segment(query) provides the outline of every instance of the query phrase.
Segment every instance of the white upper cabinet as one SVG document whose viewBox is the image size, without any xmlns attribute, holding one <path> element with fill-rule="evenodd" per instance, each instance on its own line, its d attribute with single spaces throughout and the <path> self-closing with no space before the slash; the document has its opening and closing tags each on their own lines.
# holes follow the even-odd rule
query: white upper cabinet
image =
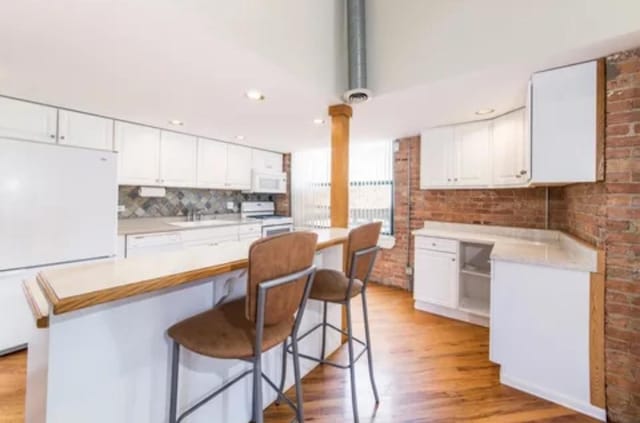
<svg viewBox="0 0 640 423">
<path fill-rule="evenodd" d="M 493 122 L 492 145 L 492 173 L 493 185 L 500 186 L 506 186 L 521 185 L 529 181 L 530 171 L 529 144 L 525 135 L 525 109 L 519 109 L 496 118 Z"/>
<path fill-rule="evenodd" d="M 50 107 L 32 103 L 0 97 L 0 137 L 19 139 L 33 141 L 52 143 L 56 143 L 57 127 L 57 109 Z"/>
<path fill-rule="evenodd" d="M 199 138 L 198 141 L 197 167 L 197 186 L 203 188 L 218 189 L 222 189 L 226 188 L 227 158 L 227 144 L 209 139 Z"/>
<path fill-rule="evenodd" d="M 456 126 L 455 131 L 454 184 L 467 187 L 472 186 L 481 186 L 490 184 L 490 165 L 489 158 L 490 136 L 490 121 L 480 121 Z"/>
<path fill-rule="evenodd" d="M 531 184 L 549 184 L 583 182 L 592 182 L 602 177 L 599 161 L 603 144 L 603 128 L 604 112 L 602 108 L 603 100 L 600 96 L 605 95 L 603 66 L 596 61 L 535 73 L 531 79 L 532 114 L 531 129 L 532 166 Z"/>
<path fill-rule="evenodd" d="M 115 145 L 118 152 L 118 183 L 122 185 L 162 185 L 160 173 L 160 153 L 161 131 L 158 129 L 121 122 L 116 122 L 115 127 Z"/>
<path fill-rule="evenodd" d="M 161 137 L 160 156 L 161 160 L 160 171 L 160 178 L 163 185 L 173 187 L 192 187 L 196 185 L 197 163 L 197 138 L 192 136 L 166 131 L 161 131 Z"/>
<path fill-rule="evenodd" d="M 251 188 L 251 177 L 252 153 L 250 148 L 238 145 L 228 144 L 227 147 L 227 182 L 230 188 L 243 190 L 247 190 Z"/>
<path fill-rule="evenodd" d="M 283 172 L 283 155 L 278 153 L 254 149 L 252 152 L 252 169 L 256 171 L 263 172 Z"/>
<path fill-rule="evenodd" d="M 106 150 L 113 150 L 113 120 L 91 115 L 64 110 L 59 110 L 58 119 L 58 141 L 60 144 L 71 145 L 88 148 Z"/>
<path fill-rule="evenodd" d="M 458 125 L 435 128 L 424 131 L 421 137 L 421 174 L 420 185 L 422 189 L 455 188 L 466 188 L 487 186 L 490 182 L 490 121 L 484 121 Z"/>
<path fill-rule="evenodd" d="M 198 140 L 198 162 L 197 187 L 215 189 L 242 190 L 248 190 L 251 186 L 251 149 L 245 147 L 202 138 Z"/>
<path fill-rule="evenodd" d="M 423 132 L 421 136 L 421 163 L 420 184 L 421 188 L 444 187 L 453 183 L 453 169 L 454 127 L 449 126 L 430 129 Z"/>
</svg>

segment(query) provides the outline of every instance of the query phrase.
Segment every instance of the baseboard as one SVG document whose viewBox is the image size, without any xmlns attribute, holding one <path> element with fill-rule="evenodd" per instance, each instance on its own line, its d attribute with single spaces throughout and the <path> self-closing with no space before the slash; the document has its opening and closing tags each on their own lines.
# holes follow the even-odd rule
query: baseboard
<svg viewBox="0 0 640 423">
<path fill-rule="evenodd" d="M 505 385 L 547 400 L 592 417 L 601 421 L 606 421 L 606 410 L 592 405 L 592 404 L 571 398 L 563 395 L 513 377 L 507 376 L 501 367 L 500 376 L 500 382 Z"/>
<path fill-rule="evenodd" d="M 457 309 L 416 300 L 415 299 L 414 307 L 415 309 L 439 315 L 453 319 L 462 321 L 485 327 L 489 327 L 489 318 L 472 314 L 468 312 Z"/>
</svg>

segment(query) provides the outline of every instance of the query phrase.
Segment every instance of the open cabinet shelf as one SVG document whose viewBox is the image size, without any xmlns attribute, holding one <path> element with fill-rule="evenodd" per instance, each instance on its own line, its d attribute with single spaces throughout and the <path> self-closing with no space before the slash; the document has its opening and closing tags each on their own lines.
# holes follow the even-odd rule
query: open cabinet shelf
<svg viewBox="0 0 640 423">
<path fill-rule="evenodd" d="M 458 303 L 458 308 L 462 311 L 481 317 L 488 318 L 490 313 L 490 285 L 491 279 L 490 256 L 492 245 L 472 243 L 461 243 L 460 255 L 461 263 L 459 278 Z"/>
</svg>

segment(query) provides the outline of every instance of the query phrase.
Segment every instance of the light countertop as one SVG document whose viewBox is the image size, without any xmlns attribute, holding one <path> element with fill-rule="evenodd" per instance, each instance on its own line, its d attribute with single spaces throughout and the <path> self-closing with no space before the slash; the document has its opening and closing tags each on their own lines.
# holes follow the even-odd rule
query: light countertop
<svg viewBox="0 0 640 423">
<path fill-rule="evenodd" d="M 163 252 L 150 255 L 83 264 L 57 269 L 44 270 L 38 274 L 37 280 L 47 300 L 52 306 L 53 314 L 60 314 L 163 289 L 173 287 L 247 267 L 248 263 L 248 252 L 252 241 L 234 241 L 215 246 L 201 246 L 173 252 Z M 318 250 L 343 243 L 347 240 L 348 229 L 332 228 L 330 229 L 315 229 L 311 231 L 318 234 Z"/>
<path fill-rule="evenodd" d="M 530 229 L 481 225 L 460 224 L 431 221 L 427 221 L 424 228 L 413 231 L 414 236 L 423 236 L 452 239 L 462 242 L 480 243 L 493 245 L 490 259 L 529 264 L 534 264 L 558 268 L 591 272 L 598 272 L 598 253 L 597 249 L 562 232 L 553 230 Z"/>
<path fill-rule="evenodd" d="M 210 222 L 211 225 L 202 224 L 202 226 L 186 227 L 171 224 L 175 222 L 186 222 L 185 217 L 164 217 L 142 218 L 127 218 L 118 220 L 118 235 L 133 235 L 147 233 L 153 233 L 179 231 L 230 226 L 250 224 L 261 224 L 261 222 L 253 219 L 242 219 L 239 214 L 222 214 L 220 215 L 205 216 L 201 222 Z"/>
</svg>

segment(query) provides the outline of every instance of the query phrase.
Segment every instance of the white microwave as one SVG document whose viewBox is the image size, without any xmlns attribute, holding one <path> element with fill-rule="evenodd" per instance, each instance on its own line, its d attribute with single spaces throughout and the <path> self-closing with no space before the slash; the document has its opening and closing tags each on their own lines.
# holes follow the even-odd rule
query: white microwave
<svg viewBox="0 0 640 423">
<path fill-rule="evenodd" d="M 287 193 L 287 177 L 286 173 L 280 172 L 271 173 L 255 171 L 252 172 L 252 180 L 251 191 L 255 193 L 267 193 L 271 194 L 280 193 Z"/>
</svg>

